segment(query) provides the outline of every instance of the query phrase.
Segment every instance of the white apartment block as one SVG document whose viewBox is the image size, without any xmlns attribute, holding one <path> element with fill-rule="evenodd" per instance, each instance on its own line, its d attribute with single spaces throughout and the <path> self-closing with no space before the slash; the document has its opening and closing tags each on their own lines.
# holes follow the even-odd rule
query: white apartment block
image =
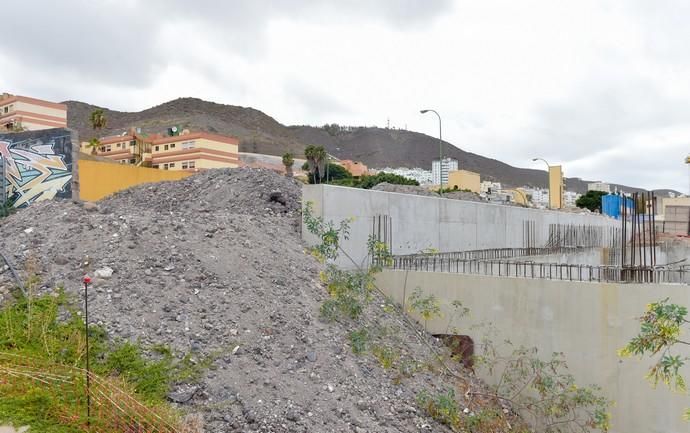
<svg viewBox="0 0 690 433">
<path fill-rule="evenodd" d="M 435 185 L 446 185 L 448 182 L 448 174 L 450 171 L 454 171 L 458 170 L 458 160 L 453 158 L 443 158 L 443 160 L 436 159 L 432 161 L 432 183 Z"/>
<path fill-rule="evenodd" d="M 604 192 L 610 195 L 611 191 L 611 187 L 608 183 L 600 182 L 594 182 L 588 184 L 588 191 L 596 191 Z"/>
<path fill-rule="evenodd" d="M 576 203 L 577 199 L 582 195 L 578 193 L 573 191 L 565 191 L 564 194 L 564 207 L 571 208 L 572 208 L 576 207 Z"/>
<path fill-rule="evenodd" d="M 501 190 L 502 186 L 500 182 L 484 181 L 480 182 L 480 193 L 484 194 L 488 194 L 490 191 L 494 193 Z"/>
<path fill-rule="evenodd" d="M 419 168 L 408 168 L 404 167 L 394 168 L 387 167 L 377 171 L 399 175 L 407 178 L 416 180 L 420 185 L 427 185 L 432 184 L 432 171 L 426 170 Z"/>
</svg>

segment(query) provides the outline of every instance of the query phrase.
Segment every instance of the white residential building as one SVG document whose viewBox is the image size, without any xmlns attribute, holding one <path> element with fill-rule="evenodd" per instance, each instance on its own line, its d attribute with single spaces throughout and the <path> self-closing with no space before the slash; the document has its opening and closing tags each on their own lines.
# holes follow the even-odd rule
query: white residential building
<svg viewBox="0 0 690 433">
<path fill-rule="evenodd" d="M 531 201 L 536 207 L 541 208 L 547 208 L 549 204 L 549 191 L 546 189 L 542 189 L 522 188 L 531 197 Z"/>
<path fill-rule="evenodd" d="M 448 182 L 448 174 L 450 171 L 454 171 L 458 170 L 458 160 L 453 158 L 443 158 L 443 160 L 436 159 L 432 161 L 432 183 L 435 185 L 446 185 Z"/>
<path fill-rule="evenodd" d="M 600 182 L 595 182 L 593 183 L 589 183 L 588 186 L 588 191 L 597 191 L 604 192 L 608 194 L 612 193 L 611 192 L 611 188 L 609 184 L 608 183 Z"/>
<path fill-rule="evenodd" d="M 576 202 L 579 197 L 582 195 L 578 193 L 573 191 L 565 191 L 564 194 L 564 206 L 568 208 L 572 208 L 576 207 Z"/>
<path fill-rule="evenodd" d="M 420 185 L 427 185 L 432 183 L 432 171 L 426 170 L 419 168 L 408 168 L 404 167 L 394 168 L 387 167 L 377 171 L 399 175 L 404 177 L 416 180 Z"/>
<path fill-rule="evenodd" d="M 484 194 L 488 194 L 490 192 L 494 193 L 502 189 L 502 186 L 500 182 L 484 181 L 480 182 L 480 193 Z"/>
</svg>

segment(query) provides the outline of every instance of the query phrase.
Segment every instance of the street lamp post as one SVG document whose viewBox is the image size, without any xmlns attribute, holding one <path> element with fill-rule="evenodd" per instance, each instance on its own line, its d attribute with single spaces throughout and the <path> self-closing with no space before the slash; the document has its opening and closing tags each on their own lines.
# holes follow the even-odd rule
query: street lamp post
<svg viewBox="0 0 690 433">
<path fill-rule="evenodd" d="M 439 193 L 442 198 L 443 192 L 442 166 L 443 155 L 442 146 L 442 124 L 441 117 L 438 112 L 432 109 L 424 109 L 419 112 L 424 114 L 428 112 L 432 112 L 438 117 L 439 123 L 439 167 L 440 189 Z"/>
<path fill-rule="evenodd" d="M 549 192 L 549 197 L 548 208 L 551 208 L 551 193 L 552 193 L 550 189 L 550 164 L 545 159 L 541 158 L 533 158 L 532 161 L 534 162 L 538 161 L 542 161 L 546 164 L 547 168 L 547 188 Z"/>
</svg>

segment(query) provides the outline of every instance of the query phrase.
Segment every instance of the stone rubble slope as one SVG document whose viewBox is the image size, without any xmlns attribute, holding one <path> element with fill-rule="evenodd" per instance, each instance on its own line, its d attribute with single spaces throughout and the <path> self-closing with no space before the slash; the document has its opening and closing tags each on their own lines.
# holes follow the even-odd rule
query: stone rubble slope
<svg viewBox="0 0 690 433">
<path fill-rule="evenodd" d="M 439 198 L 439 194 L 425 186 L 404 185 L 391 184 L 383 181 L 372 188 L 374 190 L 388 192 L 400 193 L 433 197 Z M 443 198 L 470 201 L 486 201 L 477 194 L 472 192 L 464 191 L 453 191 L 451 192 L 447 192 L 443 194 Z"/>
<path fill-rule="evenodd" d="M 254 431 L 279 432 L 390 432 L 447 431 L 416 408 L 415 398 L 423 388 L 435 393 L 447 389 L 449 379 L 423 368 L 412 377 L 395 382 L 397 369 L 383 369 L 371 354 L 353 355 L 347 333 L 356 327 L 348 323 L 325 323 L 319 316 L 319 306 L 328 296 L 318 277 L 323 266 L 307 253 L 300 237 L 301 186 L 295 181 L 263 169 L 223 169 L 206 171 L 180 181 L 139 186 L 119 193 L 96 204 L 65 201 L 43 201 L 0 221 L 0 248 L 25 277 L 24 266 L 30 259 L 38 263 L 45 293 L 59 287 L 76 296 L 82 296 L 80 280 L 87 273 L 94 279 L 89 295 L 91 320 L 104 326 L 111 336 L 151 344 L 168 344 L 179 353 L 191 353 L 196 360 L 212 354 L 215 360 L 199 384 L 179 384 L 168 397 L 189 412 L 203 413 L 207 432 Z M 386 338 L 400 355 L 423 363 L 430 358 L 429 348 L 394 314 L 385 312 L 379 297 L 365 311 L 365 321 L 391 334 Z M 0 265 L 0 294 L 7 299 L 12 275 Z"/>
</svg>

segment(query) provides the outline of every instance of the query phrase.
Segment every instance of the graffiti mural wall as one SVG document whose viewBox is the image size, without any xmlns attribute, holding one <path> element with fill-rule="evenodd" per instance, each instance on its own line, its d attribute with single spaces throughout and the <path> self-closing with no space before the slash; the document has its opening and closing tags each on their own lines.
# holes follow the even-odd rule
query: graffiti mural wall
<svg viewBox="0 0 690 433">
<path fill-rule="evenodd" d="M 5 161 L 4 183 L 7 189 L 7 195 L 15 207 L 23 207 L 35 202 L 59 197 L 64 198 L 71 198 L 72 194 L 71 182 L 73 171 L 71 132 L 66 129 L 58 128 L 38 131 L 4 134 L 0 134 L 0 158 Z"/>
</svg>

